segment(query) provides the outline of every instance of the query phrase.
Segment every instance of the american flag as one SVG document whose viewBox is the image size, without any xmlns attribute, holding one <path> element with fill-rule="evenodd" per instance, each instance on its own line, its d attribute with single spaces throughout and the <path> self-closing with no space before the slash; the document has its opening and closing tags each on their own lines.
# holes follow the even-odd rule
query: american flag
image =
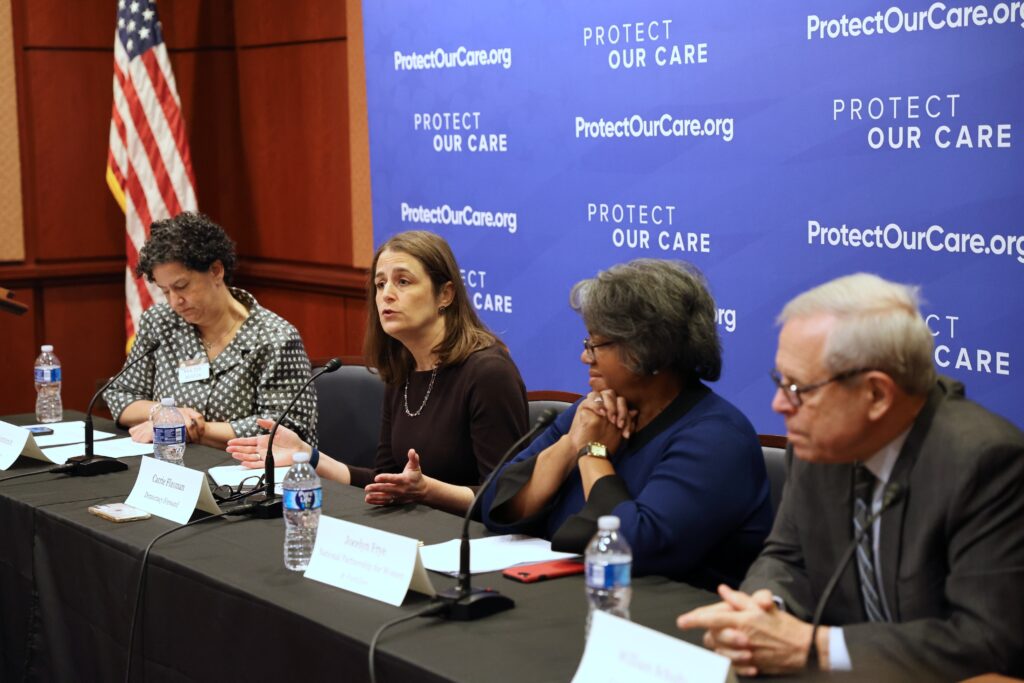
<svg viewBox="0 0 1024 683">
<path fill-rule="evenodd" d="M 113 101 L 106 180 L 126 219 L 126 326 L 130 348 L 142 312 L 151 305 L 165 300 L 158 288 L 133 275 L 139 252 L 148 237 L 151 223 L 197 207 L 195 183 L 180 102 L 155 3 L 150 0 L 119 0 L 114 46 Z"/>
</svg>

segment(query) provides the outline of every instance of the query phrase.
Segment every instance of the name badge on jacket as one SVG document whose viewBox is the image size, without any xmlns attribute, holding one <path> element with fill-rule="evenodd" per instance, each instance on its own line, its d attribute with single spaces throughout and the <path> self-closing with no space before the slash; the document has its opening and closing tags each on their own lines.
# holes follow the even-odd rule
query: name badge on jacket
<svg viewBox="0 0 1024 683">
<path fill-rule="evenodd" d="M 207 379 L 210 375 L 210 363 L 205 359 L 198 358 L 179 361 L 178 374 L 179 383 L 183 385 L 188 383 Z"/>
</svg>

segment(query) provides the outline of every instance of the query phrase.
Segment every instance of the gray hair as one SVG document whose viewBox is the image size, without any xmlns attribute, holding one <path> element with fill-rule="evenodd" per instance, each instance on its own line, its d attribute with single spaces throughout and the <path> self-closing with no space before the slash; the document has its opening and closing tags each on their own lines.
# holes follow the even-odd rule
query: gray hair
<svg viewBox="0 0 1024 683">
<path fill-rule="evenodd" d="M 581 314 L 589 332 L 618 343 L 627 367 L 638 374 L 649 374 L 665 369 L 683 376 L 712 381 L 719 379 L 721 371 L 721 346 L 716 325 L 716 306 L 700 271 L 688 263 L 654 259 L 637 259 L 627 263 L 616 265 L 576 284 L 570 293 L 570 306 Z"/>
<path fill-rule="evenodd" d="M 827 370 L 832 374 L 858 368 L 870 368 L 885 372 L 906 392 L 917 395 L 927 393 L 937 379 L 933 363 L 933 337 L 919 310 L 919 288 L 892 282 L 872 274 L 860 273 L 835 279 L 799 295 L 787 304 L 778 318 L 779 325 L 792 319 L 826 315 L 837 317 L 837 323 L 826 342 L 824 362 Z"/>
</svg>

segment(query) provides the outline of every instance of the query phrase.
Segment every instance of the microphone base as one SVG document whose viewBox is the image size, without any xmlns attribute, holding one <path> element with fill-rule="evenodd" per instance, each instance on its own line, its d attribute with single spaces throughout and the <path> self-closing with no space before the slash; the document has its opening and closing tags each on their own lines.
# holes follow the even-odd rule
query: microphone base
<svg viewBox="0 0 1024 683">
<path fill-rule="evenodd" d="M 254 494 L 245 499 L 245 502 L 254 506 L 245 514 L 262 519 L 274 519 L 283 517 L 283 501 L 282 497 L 275 494 L 270 494 L 262 493 L 260 494 Z"/>
<path fill-rule="evenodd" d="M 128 470 L 128 465 L 120 460 L 104 456 L 87 456 L 83 455 L 69 458 L 61 469 L 61 473 L 71 476 L 92 476 Z"/>
<path fill-rule="evenodd" d="M 439 593 L 438 597 L 447 604 L 447 609 L 440 615 L 444 618 L 456 621 L 472 621 L 514 608 L 515 604 L 513 600 L 492 589 L 486 588 L 471 588 L 469 595 L 462 595 L 457 587 Z"/>
</svg>

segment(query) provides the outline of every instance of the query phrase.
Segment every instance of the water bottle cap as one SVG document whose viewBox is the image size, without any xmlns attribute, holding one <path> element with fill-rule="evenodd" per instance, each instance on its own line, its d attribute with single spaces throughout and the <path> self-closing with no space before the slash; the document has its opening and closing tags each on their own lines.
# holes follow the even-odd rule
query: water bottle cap
<svg viewBox="0 0 1024 683">
<path fill-rule="evenodd" d="M 605 531 L 618 530 L 620 527 L 620 520 L 617 516 L 611 515 L 599 516 L 598 525 L 599 530 Z"/>
<path fill-rule="evenodd" d="M 312 454 L 302 451 L 298 451 L 294 453 L 292 458 L 294 463 L 308 463 L 310 460 Z"/>
<path fill-rule="evenodd" d="M 175 405 L 175 399 L 172 397 L 165 397 L 161 399 L 161 405 L 165 406 L 174 407 Z"/>
<path fill-rule="evenodd" d="M 53 350 L 53 346 L 48 344 L 41 346 L 41 352 L 47 353 L 51 353 Z"/>
</svg>

